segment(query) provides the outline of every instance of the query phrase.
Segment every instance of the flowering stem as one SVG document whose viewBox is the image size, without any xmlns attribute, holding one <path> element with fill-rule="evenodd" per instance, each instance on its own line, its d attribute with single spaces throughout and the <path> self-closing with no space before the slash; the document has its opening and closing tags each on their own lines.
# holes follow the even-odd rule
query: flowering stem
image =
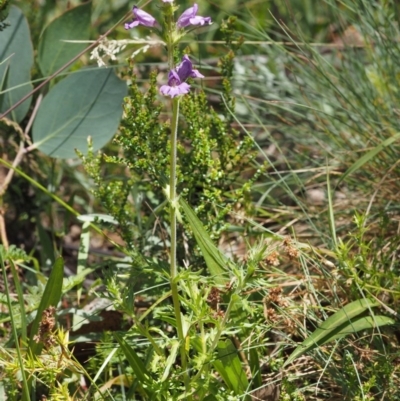
<svg viewBox="0 0 400 401">
<path fill-rule="evenodd" d="M 173 70 L 175 66 L 174 65 L 174 55 L 173 57 L 174 50 L 174 46 L 170 44 L 167 45 L 168 51 L 168 62 L 169 70 Z"/>
<path fill-rule="evenodd" d="M 166 36 L 164 36 L 165 43 L 167 44 L 167 48 L 168 64 L 169 70 L 173 70 L 174 68 L 174 43 L 172 37 L 172 36 L 174 32 L 174 14 L 173 9 L 171 4 L 168 4 L 167 8 L 165 9 L 166 11 L 164 15 L 165 21 L 165 26 Z"/>
<path fill-rule="evenodd" d="M 176 193 L 176 171 L 177 149 L 177 136 L 179 113 L 179 106 L 180 98 L 179 96 L 172 99 L 173 108 L 172 113 L 171 135 L 170 142 L 171 149 L 170 158 L 170 181 L 169 185 L 170 211 L 170 224 L 171 236 L 170 259 L 170 282 L 177 329 L 178 337 L 180 345 L 180 350 L 181 364 L 185 383 L 185 387 L 188 394 L 190 393 L 190 384 L 187 366 L 187 362 L 185 348 L 185 335 L 183 329 L 182 316 L 181 316 L 178 285 L 178 275 L 176 259 L 177 239 L 177 209 L 178 199 Z"/>
<path fill-rule="evenodd" d="M 176 192 L 176 170 L 177 148 L 177 133 L 179 113 L 179 107 L 180 97 L 175 97 L 172 101 L 173 105 L 172 118 L 170 144 L 171 148 L 170 159 L 170 175 L 169 190 L 171 223 L 171 239 L 170 262 L 171 283 L 173 282 L 177 275 L 176 256 L 176 230 L 177 226 L 176 221 L 176 206 L 177 201 Z"/>
</svg>

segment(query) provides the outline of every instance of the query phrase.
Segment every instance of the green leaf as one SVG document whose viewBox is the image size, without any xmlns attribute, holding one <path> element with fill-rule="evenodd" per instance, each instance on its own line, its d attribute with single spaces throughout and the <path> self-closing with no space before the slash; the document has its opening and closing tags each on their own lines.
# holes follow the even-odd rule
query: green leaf
<svg viewBox="0 0 400 401">
<path fill-rule="evenodd" d="M 386 324 L 391 324 L 386 320 L 379 316 L 366 318 L 362 317 L 357 319 L 355 318 L 368 309 L 378 306 L 380 302 L 369 299 L 362 299 L 350 303 L 340 310 L 331 316 L 325 321 L 301 344 L 296 348 L 286 361 L 284 366 L 292 362 L 297 358 L 305 353 L 315 348 L 333 340 L 358 331 L 367 328 L 379 326 L 381 323 Z M 370 319 L 374 320 L 374 326 L 368 326 L 370 323 Z"/>
<path fill-rule="evenodd" d="M 151 377 L 144 364 L 132 347 L 121 337 L 115 332 L 114 335 L 119 344 L 133 371 L 138 381 L 142 384 L 142 389 L 149 398 L 152 394 L 152 381 Z"/>
<path fill-rule="evenodd" d="M 91 268 L 87 268 L 83 270 L 82 269 L 79 274 L 73 275 L 63 280 L 63 291 L 62 289 L 63 294 L 69 291 L 75 287 L 76 286 L 78 286 L 83 283 L 87 276 L 95 271 L 96 270 Z"/>
<path fill-rule="evenodd" d="M 249 351 L 249 364 L 251 369 L 253 386 L 254 388 L 258 388 L 262 386 L 261 366 L 258 354 L 257 349 L 253 347 L 251 347 Z"/>
<path fill-rule="evenodd" d="M 243 395 L 248 391 L 249 385 L 247 377 L 237 353 L 236 347 L 232 343 L 230 339 L 218 343 L 217 351 L 218 355 L 216 360 L 213 363 L 215 368 L 221 376 L 228 388 L 237 395 Z"/>
<path fill-rule="evenodd" d="M 89 34 L 91 10 L 91 3 L 89 2 L 67 11 L 59 17 L 52 21 L 45 29 L 39 41 L 38 54 L 38 63 L 41 71 L 44 76 L 48 76 L 52 74 L 87 47 L 87 43 L 74 43 L 64 42 L 67 40 L 82 40 L 87 41 L 89 38 Z"/>
<path fill-rule="evenodd" d="M 50 91 L 41 104 L 32 129 L 34 144 L 44 153 L 55 158 L 72 158 L 76 157 L 74 149 L 77 148 L 83 151 L 87 149 L 87 137 L 92 136 L 94 150 L 101 148 L 110 140 L 117 130 L 122 113 L 122 101 L 127 92 L 126 84 L 116 76 L 111 68 L 97 68 L 92 70 L 85 69 L 71 75 L 61 81 Z"/>
<path fill-rule="evenodd" d="M 14 6 L 11 6 L 9 15 L 7 21 L 10 25 L 5 30 L 0 33 L 0 81 L 2 84 L 0 95 L 0 114 L 4 112 L 26 95 L 33 89 L 30 72 L 33 64 L 33 50 L 28 23 L 21 10 Z M 22 121 L 28 112 L 31 102 L 31 96 L 11 112 L 8 118 L 18 123 Z"/>
<path fill-rule="evenodd" d="M 192 209 L 184 199 L 180 198 L 179 203 L 183 210 L 183 211 L 194 234 L 196 241 L 200 248 L 208 268 L 216 283 L 222 285 L 226 284 L 229 279 L 227 272 L 228 259 L 223 254 L 214 244 L 198 218 Z"/>
<path fill-rule="evenodd" d="M 175 340 L 173 340 L 170 349 L 168 358 L 166 362 L 166 364 L 163 375 L 162 374 L 161 382 L 165 381 L 169 378 L 169 374 L 172 367 L 175 364 L 177 356 L 179 349 L 179 341 Z"/>
<path fill-rule="evenodd" d="M 40 354 L 42 348 L 42 344 L 38 343 L 34 340 L 35 335 L 38 334 L 39 327 L 42 317 L 43 311 L 49 307 L 52 306 L 56 307 L 61 298 L 64 270 L 64 263 L 62 258 L 60 256 L 55 262 L 43 293 L 37 312 L 36 316 L 31 326 L 30 335 L 29 348 L 32 354 L 36 355 Z"/>
<path fill-rule="evenodd" d="M 54 244 L 50 235 L 43 226 L 41 220 L 38 220 L 36 225 L 37 225 L 38 234 L 41 247 L 40 256 L 41 262 L 44 266 L 48 260 L 50 263 L 54 263 L 56 259 L 56 253 Z"/>
<path fill-rule="evenodd" d="M 330 341 L 337 339 L 342 338 L 350 334 L 369 329 L 373 329 L 379 327 L 387 325 L 391 325 L 395 324 L 395 320 L 391 318 L 384 316 L 365 316 L 357 317 L 347 324 L 341 326 L 336 330 L 332 332 L 332 336 L 329 336 L 327 339 L 318 345 L 323 345 Z"/>
<path fill-rule="evenodd" d="M 400 139 L 400 133 L 398 133 L 393 136 L 387 139 L 382 142 L 377 146 L 368 152 L 356 161 L 340 178 L 339 183 L 345 179 L 349 175 L 360 169 L 361 167 L 372 159 L 385 148 L 390 145 L 394 142 Z"/>
</svg>

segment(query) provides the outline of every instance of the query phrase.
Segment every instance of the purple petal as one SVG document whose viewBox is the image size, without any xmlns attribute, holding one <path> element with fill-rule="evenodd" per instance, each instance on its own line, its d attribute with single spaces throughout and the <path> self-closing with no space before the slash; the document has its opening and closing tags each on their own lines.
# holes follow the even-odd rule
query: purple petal
<svg viewBox="0 0 400 401">
<path fill-rule="evenodd" d="M 127 23 L 124 24 L 124 26 L 126 30 L 131 29 L 139 25 L 139 21 L 137 20 L 132 20 L 131 22 Z"/>
<path fill-rule="evenodd" d="M 182 83 L 181 85 L 175 86 L 164 85 L 160 87 L 160 93 L 166 96 L 170 96 L 172 98 L 177 97 L 175 96 L 183 95 L 188 93 L 190 89 L 190 85 L 186 83 Z"/>
<path fill-rule="evenodd" d="M 179 76 L 181 82 L 185 81 L 186 79 L 190 77 L 193 71 L 193 67 L 191 62 L 188 56 L 184 55 L 182 59 L 182 61 L 176 68 L 176 70 Z"/>
<path fill-rule="evenodd" d="M 177 72 L 175 70 L 171 70 L 168 76 L 168 85 L 170 86 L 174 86 L 178 85 L 182 83 L 182 81 L 179 76 Z"/>
<path fill-rule="evenodd" d="M 171 87 L 167 85 L 162 85 L 160 88 L 160 93 L 166 96 L 169 95 L 169 94 Z"/>
<path fill-rule="evenodd" d="M 173 0 L 161 0 L 165 3 L 173 3 Z"/>
<path fill-rule="evenodd" d="M 211 24 L 211 17 L 206 17 L 196 16 L 192 18 L 190 18 L 190 24 L 193 25 L 203 25 L 207 24 L 207 25 Z"/>
<path fill-rule="evenodd" d="M 198 6 L 195 2 L 193 6 L 193 7 L 190 8 L 183 12 L 181 16 L 178 19 L 176 24 L 179 28 L 183 28 L 186 27 L 191 24 L 190 20 L 196 16 L 198 10 Z"/>
<path fill-rule="evenodd" d="M 156 19 L 146 12 L 140 9 L 136 6 L 134 6 L 133 9 L 133 14 L 134 14 L 136 18 L 135 18 L 139 23 L 141 25 L 152 27 L 156 24 Z"/>
<path fill-rule="evenodd" d="M 191 75 L 190 73 L 190 77 L 195 78 L 204 78 L 204 74 L 203 76 L 198 70 L 194 69 L 193 68 Z"/>
<path fill-rule="evenodd" d="M 185 94 L 189 93 L 190 89 L 191 86 L 185 82 L 177 86 L 179 93 L 180 94 Z"/>
</svg>

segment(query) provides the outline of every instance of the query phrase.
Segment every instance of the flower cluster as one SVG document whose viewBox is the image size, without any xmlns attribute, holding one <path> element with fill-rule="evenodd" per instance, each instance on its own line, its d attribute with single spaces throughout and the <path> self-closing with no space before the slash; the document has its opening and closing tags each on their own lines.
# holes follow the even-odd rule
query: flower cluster
<svg viewBox="0 0 400 401">
<path fill-rule="evenodd" d="M 162 85 L 160 89 L 160 93 L 171 98 L 188 93 L 190 89 L 190 85 L 185 82 L 189 77 L 196 78 L 205 78 L 198 70 L 194 69 L 192 63 L 186 54 L 182 59 L 181 63 L 169 72 L 167 85 Z M 183 12 L 176 22 L 176 27 L 178 31 L 191 26 L 196 26 L 211 25 L 211 17 L 197 16 L 198 6 L 196 3 L 191 7 Z M 125 29 L 131 29 L 137 26 L 142 25 L 148 27 L 153 27 L 160 28 L 160 26 L 153 16 L 135 6 L 134 6 L 132 10 L 134 16 L 133 20 L 125 24 Z M 174 0 L 161 0 L 165 3 L 172 3 Z"/>
<path fill-rule="evenodd" d="M 184 28 L 193 25 L 195 26 L 200 25 L 211 24 L 211 17 L 206 17 L 198 16 L 197 13 L 198 9 L 198 5 L 195 3 L 192 7 L 183 12 L 181 16 L 177 19 L 176 26 L 179 28 Z M 159 27 L 159 25 L 154 17 L 148 13 L 140 9 L 135 5 L 132 10 L 134 17 L 132 21 L 128 23 L 125 23 L 125 29 L 131 29 L 139 25 L 150 27 Z M 164 3 L 172 3 L 172 0 L 163 0 Z"/>
</svg>

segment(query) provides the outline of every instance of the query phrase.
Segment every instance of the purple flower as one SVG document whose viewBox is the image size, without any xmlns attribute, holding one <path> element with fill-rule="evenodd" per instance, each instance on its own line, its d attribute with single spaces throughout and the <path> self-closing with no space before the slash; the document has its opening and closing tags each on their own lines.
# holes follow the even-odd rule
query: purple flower
<svg viewBox="0 0 400 401">
<path fill-rule="evenodd" d="M 136 6 L 134 6 L 132 10 L 134 17 L 132 21 L 124 25 L 125 29 L 131 29 L 139 25 L 142 25 L 150 27 L 154 27 L 157 23 L 155 19 L 151 15 L 140 9 Z"/>
<path fill-rule="evenodd" d="M 161 0 L 165 3 L 173 3 L 173 0 Z"/>
<path fill-rule="evenodd" d="M 193 7 L 190 8 L 183 12 L 181 16 L 178 19 L 176 24 L 179 28 L 183 28 L 188 26 L 191 25 L 198 25 L 211 24 L 211 17 L 205 17 L 197 16 L 198 6 L 195 2 L 193 6 Z"/>
<path fill-rule="evenodd" d="M 198 70 L 194 69 L 189 57 L 186 54 L 182 59 L 182 61 L 175 69 L 170 71 L 168 78 L 168 85 L 163 85 L 160 89 L 160 93 L 166 96 L 170 96 L 172 98 L 179 95 L 187 94 L 190 90 L 190 86 L 185 82 L 189 77 L 198 78 L 205 78 Z"/>
</svg>

